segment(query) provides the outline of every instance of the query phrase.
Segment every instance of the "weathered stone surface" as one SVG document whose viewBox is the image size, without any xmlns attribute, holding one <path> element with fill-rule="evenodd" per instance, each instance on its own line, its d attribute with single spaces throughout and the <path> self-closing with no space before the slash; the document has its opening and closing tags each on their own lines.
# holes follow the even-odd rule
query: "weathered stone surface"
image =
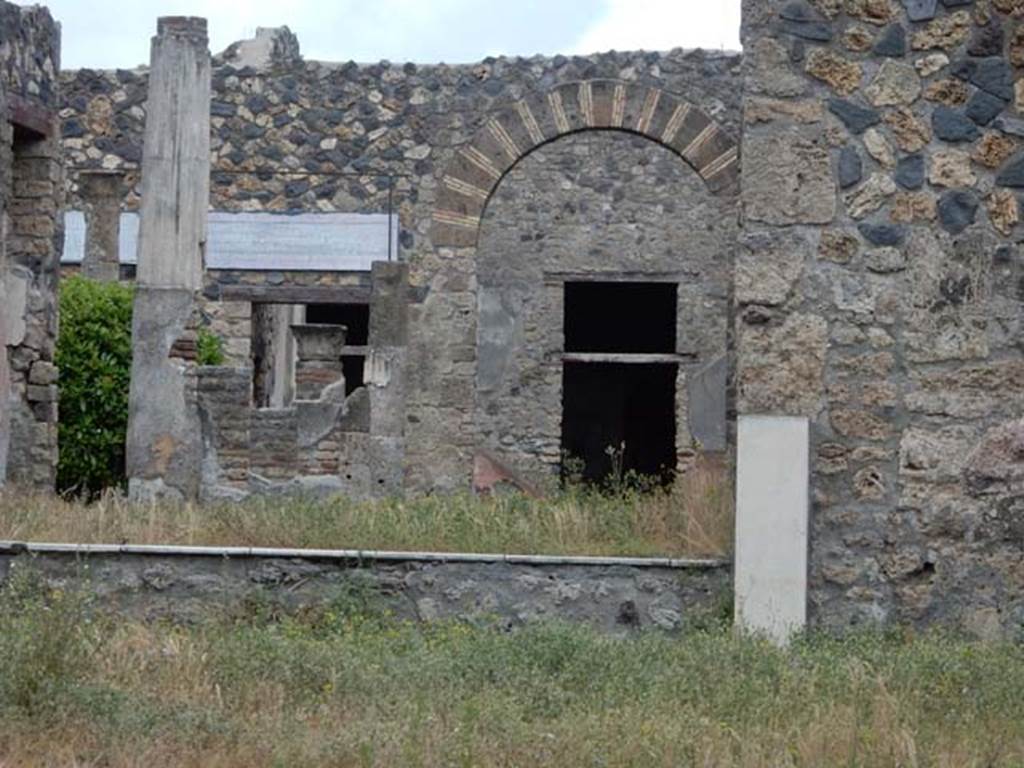
<svg viewBox="0 0 1024 768">
<path fill-rule="evenodd" d="M 874 245 L 883 246 L 897 246 L 902 244 L 906 236 L 906 231 L 904 227 L 892 224 L 871 222 L 859 224 L 858 229 L 863 237 Z"/>
<path fill-rule="evenodd" d="M 933 19 L 936 14 L 938 4 L 938 0 L 902 0 L 905 9 L 908 17 L 912 21 L 925 21 Z"/>
<path fill-rule="evenodd" d="M 873 24 L 881 26 L 887 24 L 896 17 L 897 11 L 893 0 L 846 0 L 845 11 L 852 17 Z"/>
<path fill-rule="evenodd" d="M 976 29 L 971 37 L 967 50 L 969 55 L 979 57 L 997 56 L 1003 54 L 1004 32 L 1001 24 L 996 21 L 990 21 L 989 23 Z"/>
<path fill-rule="evenodd" d="M 968 485 L 973 495 L 991 495 L 997 493 L 1005 494 L 1010 493 L 1018 494 L 1024 491 L 1024 422 L 1018 420 L 995 427 L 987 433 L 968 458 L 964 471 Z"/>
<path fill-rule="evenodd" d="M 805 72 L 826 83 L 837 93 L 843 96 L 847 96 L 853 93 L 859 88 L 863 75 L 861 65 L 854 61 L 845 58 L 825 48 L 816 48 L 809 53 L 806 59 Z"/>
<path fill-rule="evenodd" d="M 978 127 L 965 115 L 943 105 L 938 105 L 932 113 L 932 127 L 935 134 L 940 139 L 951 142 L 974 141 L 980 134 Z"/>
<path fill-rule="evenodd" d="M 882 173 L 875 173 L 859 188 L 850 192 L 846 196 L 847 211 L 852 218 L 860 219 L 877 210 L 896 192 L 896 185 L 889 175 Z"/>
<path fill-rule="evenodd" d="M 1024 156 L 1019 155 L 1013 158 L 1000 169 L 996 177 L 996 183 L 1002 186 L 1018 188 L 1024 187 Z"/>
<path fill-rule="evenodd" d="M 843 264 L 848 263 L 856 256 L 860 248 L 860 242 L 856 235 L 846 231 L 826 229 L 822 231 L 819 244 L 818 258 Z"/>
<path fill-rule="evenodd" d="M 932 131 L 928 124 L 914 115 L 908 108 L 900 107 L 885 114 L 884 120 L 892 131 L 899 149 L 905 152 L 918 152 L 932 141 Z"/>
<path fill-rule="evenodd" d="M 1008 48 L 1008 54 L 1010 62 L 1015 66 L 1024 66 L 1024 25 L 1018 25 L 1013 30 L 1010 36 Z"/>
<path fill-rule="evenodd" d="M 971 157 L 967 152 L 953 149 L 944 149 L 932 153 L 929 175 L 929 182 L 935 186 L 954 187 L 973 187 L 977 182 L 977 178 L 971 167 Z"/>
<path fill-rule="evenodd" d="M 341 591 L 351 588 L 373 596 L 383 609 L 400 621 L 416 622 L 497 620 L 511 629 L 553 619 L 585 625 L 616 636 L 641 629 L 675 632 L 707 620 L 730 592 L 730 571 L 726 565 L 691 570 L 586 566 L 541 566 L 500 563 L 353 563 L 309 558 L 275 558 L 145 557 L 126 555 L 91 558 L 87 572 L 75 556 L 46 555 L 32 560 L 47 584 L 70 586 L 105 602 L 123 618 L 193 623 L 233 612 L 238 604 L 250 599 L 288 613 L 329 605 Z M 16 572 L 26 557 L 8 552 L 0 555 L 0 574 Z"/>
<path fill-rule="evenodd" d="M 802 314 L 792 314 L 779 326 L 742 326 L 740 334 L 737 390 L 742 409 L 746 412 L 814 416 L 821 410 L 823 394 L 822 377 L 828 338 L 826 321 L 821 317 Z"/>
<path fill-rule="evenodd" d="M 882 133 L 874 127 L 865 132 L 863 139 L 864 145 L 870 156 L 884 168 L 889 169 L 895 168 L 896 158 L 894 150 Z"/>
<path fill-rule="evenodd" d="M 793 134 L 783 135 L 756 135 L 748 137 L 745 152 L 743 197 L 748 219 L 769 224 L 828 223 L 835 217 L 835 182 L 829 153 L 812 140 Z"/>
<path fill-rule="evenodd" d="M 901 249 L 888 247 L 870 250 L 865 254 L 864 261 L 866 268 L 874 272 L 886 274 L 901 271 L 906 268 L 906 257 Z"/>
<path fill-rule="evenodd" d="M 913 50 L 927 50 L 937 48 L 949 50 L 956 48 L 966 41 L 973 26 L 969 11 L 959 11 L 947 16 L 941 16 L 933 20 L 924 28 L 913 33 L 911 39 L 911 46 Z"/>
<path fill-rule="evenodd" d="M 905 62 L 893 60 L 886 60 L 882 64 L 872 81 L 865 89 L 865 94 L 871 104 L 875 106 L 891 106 L 912 104 L 921 95 L 921 87 L 920 78 L 913 66 Z"/>
<path fill-rule="evenodd" d="M 746 102 L 744 113 L 747 121 L 752 124 L 791 120 L 803 124 L 819 123 L 824 117 L 824 108 L 820 101 L 801 100 L 796 101 L 759 97 L 750 97 Z"/>
<path fill-rule="evenodd" d="M 998 168 L 1015 152 L 1018 145 L 1014 139 L 995 132 L 987 132 L 975 146 L 972 157 L 975 162 L 987 168 Z"/>
<path fill-rule="evenodd" d="M 906 31 L 901 24 L 892 24 L 884 30 L 877 40 L 872 50 L 874 54 L 878 56 L 898 58 L 903 57 L 907 51 Z"/>
<path fill-rule="evenodd" d="M 875 110 L 861 106 L 845 99 L 831 98 L 828 102 L 828 107 L 831 112 L 836 115 L 853 134 L 861 134 L 868 128 L 879 123 L 881 115 Z"/>
<path fill-rule="evenodd" d="M 890 214 L 891 220 L 895 223 L 917 223 L 934 221 L 937 215 L 937 206 L 935 197 L 929 192 L 920 191 L 911 193 L 905 192 L 898 192 L 893 198 Z"/>
<path fill-rule="evenodd" d="M 848 51 L 855 52 L 863 52 L 869 50 L 872 46 L 876 37 L 872 31 L 860 24 L 852 24 L 843 33 L 841 40 L 843 45 Z"/>
<path fill-rule="evenodd" d="M 993 4 L 996 9 L 1004 13 L 1011 14 L 1018 17 L 1024 10 L 1024 0 L 993 0 Z"/>
<path fill-rule="evenodd" d="M 989 57 L 978 60 L 964 60 L 958 63 L 953 67 L 952 71 L 955 76 L 967 81 L 984 91 L 1007 102 L 1014 97 L 1012 72 L 1006 61 L 1000 57 Z"/>
<path fill-rule="evenodd" d="M 925 174 L 925 164 L 923 155 L 918 154 L 904 157 L 898 162 L 894 177 L 896 183 L 905 188 L 911 190 L 919 189 L 923 185 Z"/>
<path fill-rule="evenodd" d="M 1016 196 L 1008 190 L 995 190 L 985 199 L 990 221 L 996 229 L 1005 236 L 1009 236 L 1019 221 L 1019 208 Z"/>
<path fill-rule="evenodd" d="M 766 232 L 745 233 L 740 239 L 740 249 L 736 264 L 735 281 L 736 301 L 741 304 L 751 303 L 772 306 L 784 303 L 801 275 L 810 247 L 805 239 L 795 234 L 783 233 L 776 235 Z"/>
<path fill-rule="evenodd" d="M 790 97 L 802 94 L 807 90 L 807 83 L 800 73 L 794 71 L 787 49 L 774 39 L 761 37 L 746 52 L 746 65 L 748 69 L 747 82 L 751 92 L 777 97 Z"/>
<path fill-rule="evenodd" d="M 834 409 L 830 415 L 831 423 L 836 432 L 846 437 L 862 439 L 872 441 L 882 441 L 888 439 L 892 434 L 890 425 L 885 419 L 867 411 L 843 409 Z"/>
<path fill-rule="evenodd" d="M 915 60 L 914 65 L 918 73 L 922 77 L 928 77 L 940 71 L 949 64 L 949 59 L 947 55 L 940 52 L 925 55 Z"/>
<path fill-rule="evenodd" d="M 990 235 L 974 230 L 957 238 L 930 229 L 916 228 L 907 242 L 909 290 L 902 298 L 904 305 L 904 339 L 907 346 L 907 359 L 915 363 L 985 358 L 989 352 L 986 303 L 990 294 L 991 268 Z M 968 210 L 954 210 L 951 230 L 956 230 L 971 219 L 970 205 L 977 207 L 977 201 L 967 200 L 963 206 L 956 200 L 953 204 Z M 951 192 L 947 196 L 972 194 L 964 192 Z"/>
<path fill-rule="evenodd" d="M 7 481 L 27 490 L 54 491 L 57 457 L 57 418 L 56 387 L 51 382 L 58 322 L 57 289 L 63 202 L 59 139 L 55 136 L 53 115 L 59 108 L 58 73 L 60 57 L 60 28 L 44 6 L 23 7 L 0 2 L 0 160 L 0 487 Z"/>
<path fill-rule="evenodd" d="M 1005 101 L 986 92 L 979 90 L 969 100 L 966 107 L 966 116 L 979 125 L 987 125 L 999 115 L 1008 105 Z"/>
<path fill-rule="evenodd" d="M 944 193 L 938 202 L 938 211 L 939 219 L 945 229 L 954 234 L 958 234 L 974 222 L 978 206 L 977 196 L 972 192 L 961 190 Z"/>
<path fill-rule="evenodd" d="M 863 175 L 863 162 L 859 153 L 853 146 L 846 146 L 840 152 L 837 171 L 837 176 L 840 188 L 845 189 L 860 182 Z"/>
<path fill-rule="evenodd" d="M 956 79 L 948 78 L 935 81 L 929 84 L 924 91 L 924 98 L 951 107 L 958 106 L 966 103 L 969 92 L 968 86 L 963 82 Z"/>
</svg>

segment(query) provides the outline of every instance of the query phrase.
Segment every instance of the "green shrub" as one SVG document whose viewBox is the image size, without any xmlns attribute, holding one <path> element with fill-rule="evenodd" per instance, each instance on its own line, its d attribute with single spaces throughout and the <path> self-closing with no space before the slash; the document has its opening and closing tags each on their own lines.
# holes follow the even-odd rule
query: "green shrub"
<svg viewBox="0 0 1024 768">
<path fill-rule="evenodd" d="M 56 361 L 60 371 L 60 402 L 58 486 L 59 491 L 94 495 L 107 488 L 125 485 L 125 452 L 131 360 L 132 288 L 118 283 L 98 283 L 76 275 L 62 283 L 60 298 L 61 326 L 57 346 Z"/>
<path fill-rule="evenodd" d="M 224 343 L 222 338 L 216 334 L 204 328 L 200 328 L 197 334 L 197 363 L 201 365 L 214 366 L 221 365 L 225 362 Z"/>
</svg>

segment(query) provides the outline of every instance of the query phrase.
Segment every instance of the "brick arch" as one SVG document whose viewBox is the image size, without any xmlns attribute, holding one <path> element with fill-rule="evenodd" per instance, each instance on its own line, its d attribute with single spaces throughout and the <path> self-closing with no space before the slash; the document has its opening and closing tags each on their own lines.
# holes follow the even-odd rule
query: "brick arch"
<svg viewBox="0 0 1024 768">
<path fill-rule="evenodd" d="M 535 148 L 566 135 L 587 130 L 619 130 L 643 135 L 675 152 L 702 177 L 713 194 L 735 187 L 738 176 L 738 146 L 734 138 L 697 106 L 659 88 L 611 80 L 589 80 L 562 84 L 546 92 L 530 95 L 490 116 L 471 141 L 456 152 L 443 177 L 433 217 L 432 242 L 437 247 L 470 247 L 476 244 L 480 222 L 489 199 L 506 173 Z"/>
</svg>

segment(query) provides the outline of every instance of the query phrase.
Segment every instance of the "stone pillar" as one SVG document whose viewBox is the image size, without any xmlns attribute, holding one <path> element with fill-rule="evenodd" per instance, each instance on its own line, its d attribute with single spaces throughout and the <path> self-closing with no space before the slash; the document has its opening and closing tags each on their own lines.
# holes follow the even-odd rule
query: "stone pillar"
<svg viewBox="0 0 1024 768">
<path fill-rule="evenodd" d="M 298 358 L 296 370 L 296 399 L 305 401 L 320 400 L 325 389 L 340 382 L 344 384 L 344 378 L 341 357 L 347 330 L 345 326 L 325 324 L 301 324 L 292 326 L 292 331 L 296 342 Z"/>
<path fill-rule="evenodd" d="M 364 378 L 368 389 L 370 410 L 369 462 L 373 494 L 384 495 L 401 492 L 404 481 L 408 327 L 409 281 L 408 265 L 401 262 L 375 262 L 372 266 L 372 288 L 369 330 L 370 352 L 366 360 Z"/>
<path fill-rule="evenodd" d="M 129 488 L 132 499 L 194 499 L 198 495 L 201 447 L 194 362 L 172 357 L 172 347 L 192 324 L 196 297 L 201 285 L 209 203 L 210 143 L 209 111 L 211 78 L 206 19 L 190 17 L 163 17 L 158 20 L 158 35 L 153 38 L 142 174 L 142 195 L 138 263 L 133 322 L 133 359 L 127 445 Z"/>
<path fill-rule="evenodd" d="M 123 176 L 119 173 L 83 173 L 79 179 L 86 210 L 85 256 L 82 265 L 82 274 L 91 279 L 104 282 L 117 282 L 120 277 L 119 231 Z"/>
<path fill-rule="evenodd" d="M 10 147 L 12 138 L 10 125 L 6 119 L 0 119 L 0 307 L 6 308 L 8 303 L 5 281 L 7 269 L 6 247 L 7 235 L 7 200 L 9 195 L 11 152 Z M 9 375 L 6 324 L 6 311 L 0 311 L 0 488 L 6 483 L 9 438 Z M 0 84 L 0 116 L 7 115 L 6 100 L 4 89 Z"/>
</svg>

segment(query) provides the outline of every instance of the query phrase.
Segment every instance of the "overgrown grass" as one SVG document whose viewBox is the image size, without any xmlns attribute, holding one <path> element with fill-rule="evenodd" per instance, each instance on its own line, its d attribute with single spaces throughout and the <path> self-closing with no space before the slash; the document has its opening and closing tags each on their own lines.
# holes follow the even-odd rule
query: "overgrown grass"
<svg viewBox="0 0 1024 768">
<path fill-rule="evenodd" d="M 617 639 L 577 627 L 544 624 L 513 633 L 452 623 L 421 627 L 398 624 L 350 603 L 274 619 L 256 610 L 202 626 L 147 625 L 100 619 L 75 599 L 19 576 L 0 598 L 0 764 L 15 766 L 537 766 L 1017 766 L 1024 760 L 1024 647 L 1008 644 L 980 645 L 945 636 L 866 635 L 841 639 L 811 637 L 782 652 L 756 639 L 738 638 L 724 627 L 678 636 L 645 633 Z"/>
<path fill-rule="evenodd" d="M 732 532 L 732 493 L 724 471 L 693 471 L 672 490 L 645 494 L 626 489 L 610 494 L 578 487 L 540 500 L 512 494 L 482 498 L 467 494 L 356 502 L 341 499 L 318 501 L 255 499 L 244 504 L 186 505 L 131 505 L 119 496 L 109 495 L 91 504 L 0 491 L 0 539 L 46 541 L 300 547 L 603 555 L 721 555 L 730 551 Z"/>
</svg>

